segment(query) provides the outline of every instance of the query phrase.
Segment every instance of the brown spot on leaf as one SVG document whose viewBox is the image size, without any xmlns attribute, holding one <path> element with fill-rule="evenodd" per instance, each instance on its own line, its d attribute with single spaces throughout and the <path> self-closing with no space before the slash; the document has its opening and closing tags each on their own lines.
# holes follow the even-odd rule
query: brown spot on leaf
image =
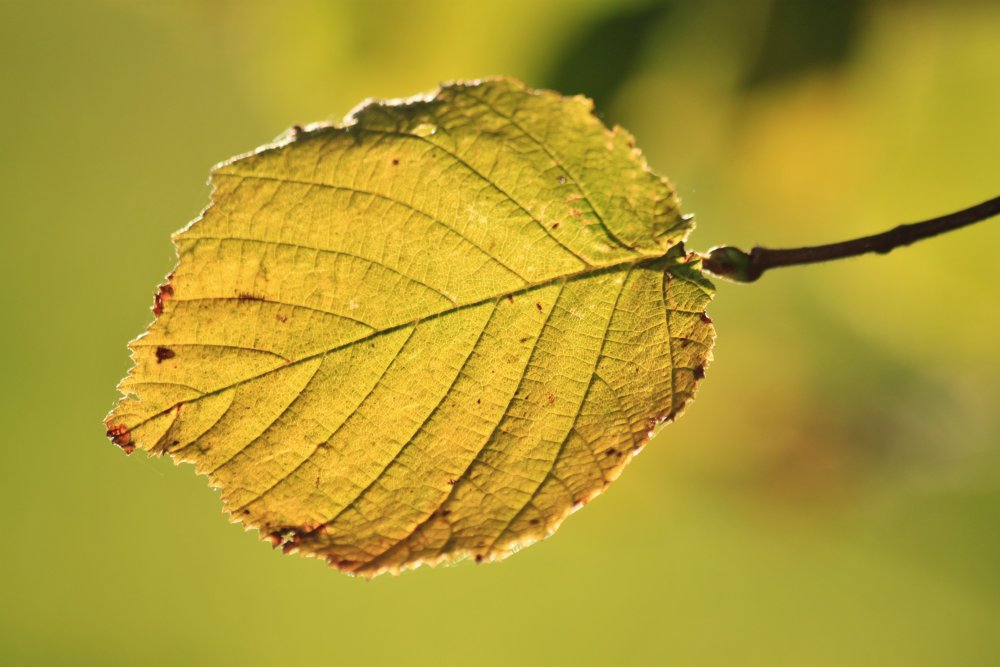
<svg viewBox="0 0 1000 667">
<path fill-rule="evenodd" d="M 326 528 L 326 524 L 321 522 L 314 522 L 308 523 L 302 525 L 297 532 L 300 539 L 303 536 L 313 534 L 319 532 L 325 532 Z"/>
<path fill-rule="evenodd" d="M 160 316 L 163 312 L 165 303 L 175 294 L 173 288 L 168 282 L 159 286 L 157 291 L 154 295 L 154 305 L 152 310 L 155 316 Z"/>
<path fill-rule="evenodd" d="M 514 298 L 512 294 L 508 294 L 506 297 L 509 302 L 513 304 Z"/>
<path fill-rule="evenodd" d="M 575 208 L 571 208 L 570 213 L 573 217 L 577 217 L 578 218 L 582 216 L 582 212 L 580 209 L 573 207 Z"/>
<path fill-rule="evenodd" d="M 520 338 L 519 339 L 519 343 L 525 343 L 530 340 L 530 337 L 529 336 L 525 336 Z"/>
<path fill-rule="evenodd" d="M 276 314 L 276 320 L 282 323 L 286 323 L 288 321 L 288 317 L 283 315 L 278 314 L 277 316 Z"/>
<path fill-rule="evenodd" d="M 556 397 L 553 393 L 549 392 L 547 395 L 547 402 L 549 405 L 553 405 L 556 401 Z"/>
<path fill-rule="evenodd" d="M 130 430 L 123 424 L 109 425 L 106 435 L 114 444 L 120 447 L 126 454 L 130 454 L 134 451 L 135 447 L 131 440 Z"/>
<path fill-rule="evenodd" d="M 557 229 L 560 225 L 560 223 L 558 222 L 556 222 L 552 224 L 552 229 Z"/>
<path fill-rule="evenodd" d="M 477 564 L 482 562 L 484 558 L 482 554 L 477 554 L 475 557 L 475 561 Z"/>
<path fill-rule="evenodd" d="M 540 302 L 536 302 L 536 304 L 535 304 L 538 311 L 541 312 L 543 311 L 543 307 L 541 303 Z"/>
<path fill-rule="evenodd" d="M 263 301 L 264 299 L 263 297 L 252 293 L 246 292 L 240 292 L 237 296 L 238 300 L 259 301 Z"/>
<path fill-rule="evenodd" d="M 327 560 L 329 565 L 343 572 L 351 572 L 359 563 L 359 561 L 343 558 L 339 559 L 331 555 Z"/>
<path fill-rule="evenodd" d="M 170 359 L 174 358 L 176 354 L 173 350 L 167 347 L 162 346 L 158 346 L 155 351 L 155 354 L 158 364 Z"/>
<path fill-rule="evenodd" d="M 701 321 L 708 324 L 712 324 L 712 320 L 708 315 L 708 314 L 703 312 L 700 316 Z"/>
<path fill-rule="evenodd" d="M 304 132 L 304 129 L 300 124 L 296 124 L 291 127 L 293 139 L 299 139 Z"/>
<path fill-rule="evenodd" d="M 275 548 L 281 547 L 284 553 L 287 553 L 298 547 L 300 543 L 300 531 L 293 527 L 285 527 L 274 530 L 265 537 L 272 545 Z"/>
<path fill-rule="evenodd" d="M 449 479 L 448 478 L 447 483 L 452 486 L 456 484 L 458 480 L 453 478 L 454 479 Z"/>
<path fill-rule="evenodd" d="M 604 455 L 607 456 L 611 456 L 616 454 L 620 452 L 616 449 L 612 447 L 605 450 Z"/>
<path fill-rule="evenodd" d="M 393 158 L 391 162 L 393 166 L 398 166 L 400 162 L 398 158 Z"/>
</svg>

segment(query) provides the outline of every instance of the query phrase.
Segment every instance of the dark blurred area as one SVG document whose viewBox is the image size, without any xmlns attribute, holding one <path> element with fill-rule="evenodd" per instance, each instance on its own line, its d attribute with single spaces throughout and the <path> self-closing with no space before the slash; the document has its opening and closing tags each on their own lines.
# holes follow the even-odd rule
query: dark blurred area
<svg viewBox="0 0 1000 667">
<path fill-rule="evenodd" d="M 776 0 L 770 7 L 759 51 L 745 75 L 744 85 L 749 89 L 808 76 L 816 70 L 835 70 L 846 65 L 853 52 L 862 31 L 865 7 L 874 3 L 861 0 L 839 0 L 835 2 L 804 2 L 800 0 Z"/>
<path fill-rule="evenodd" d="M 650 49 L 650 40 L 663 37 L 665 23 L 674 13 L 674 4 L 669 2 L 650 3 L 612 7 L 597 15 L 568 38 L 550 67 L 549 72 L 538 85 L 568 94 L 582 94 L 594 100 L 596 110 L 608 123 L 605 110 L 610 108 L 620 89 L 642 65 L 644 53 Z"/>
</svg>

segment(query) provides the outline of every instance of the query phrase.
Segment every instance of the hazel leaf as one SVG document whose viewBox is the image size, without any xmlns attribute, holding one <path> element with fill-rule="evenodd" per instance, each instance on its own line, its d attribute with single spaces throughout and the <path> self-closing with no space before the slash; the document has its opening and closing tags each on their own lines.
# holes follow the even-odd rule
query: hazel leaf
<svg viewBox="0 0 1000 667">
<path fill-rule="evenodd" d="M 192 464 L 220 490 L 227 513 L 286 550 L 324 558 L 340 570 L 365 576 L 466 557 L 495 560 L 554 532 L 567 515 L 606 489 L 662 422 L 674 419 L 690 399 L 710 357 L 715 332 L 704 310 L 714 290 L 682 243 L 694 222 L 681 214 L 672 186 L 649 169 L 628 132 L 608 129 L 593 115 L 590 100 L 534 90 L 508 78 L 445 85 L 427 97 L 363 104 L 340 125 L 321 123 L 293 129 L 277 141 L 214 167 L 211 202 L 201 216 L 173 237 L 180 261 L 154 299 L 155 322 L 130 345 L 135 365 L 119 387 L 124 396 L 106 420 L 109 438 L 129 452 L 137 448 Z"/>
</svg>

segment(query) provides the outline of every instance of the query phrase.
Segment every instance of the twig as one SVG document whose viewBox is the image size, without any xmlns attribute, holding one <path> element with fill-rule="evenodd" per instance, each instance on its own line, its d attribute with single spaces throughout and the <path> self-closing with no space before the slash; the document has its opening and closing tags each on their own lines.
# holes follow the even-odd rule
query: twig
<svg viewBox="0 0 1000 667">
<path fill-rule="evenodd" d="M 901 225 L 882 233 L 842 242 L 816 246 L 785 249 L 774 249 L 755 247 L 748 253 L 732 246 L 721 246 L 711 249 L 704 259 L 703 265 L 706 270 L 718 276 L 739 282 L 754 282 L 766 271 L 773 268 L 822 262 L 861 255 L 871 252 L 885 254 L 897 248 L 987 219 L 1000 213 L 1000 195 L 982 203 L 962 210 L 925 221 Z"/>
</svg>

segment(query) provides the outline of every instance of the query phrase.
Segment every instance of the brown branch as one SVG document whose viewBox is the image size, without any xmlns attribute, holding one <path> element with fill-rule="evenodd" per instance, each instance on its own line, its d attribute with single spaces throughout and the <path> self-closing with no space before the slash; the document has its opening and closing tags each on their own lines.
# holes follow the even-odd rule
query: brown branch
<svg viewBox="0 0 1000 667">
<path fill-rule="evenodd" d="M 882 233 L 842 242 L 816 246 L 785 249 L 774 249 L 755 247 L 748 253 L 732 246 L 722 246 L 711 249 L 703 262 L 704 269 L 716 275 L 738 282 L 754 282 L 766 271 L 773 268 L 815 263 L 856 256 L 872 252 L 883 254 L 918 241 L 985 220 L 1000 213 L 1000 196 L 962 210 L 925 221 L 901 225 Z"/>
</svg>

